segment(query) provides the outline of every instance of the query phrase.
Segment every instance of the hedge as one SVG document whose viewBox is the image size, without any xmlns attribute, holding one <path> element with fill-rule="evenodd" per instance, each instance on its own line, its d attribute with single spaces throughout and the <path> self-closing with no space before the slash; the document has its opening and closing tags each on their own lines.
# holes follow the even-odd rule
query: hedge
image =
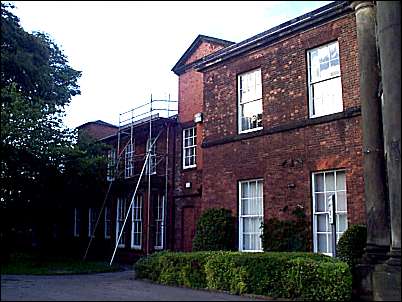
<svg viewBox="0 0 402 302">
<path fill-rule="evenodd" d="M 351 299 L 352 281 L 350 270 L 347 264 L 337 259 L 318 254 L 302 252 L 283 252 L 247 253 L 220 251 L 210 252 L 176 253 L 168 252 L 160 252 L 139 260 L 135 265 L 137 277 L 149 279 L 163 284 L 178 285 L 196 288 L 203 288 L 227 291 L 234 294 L 250 294 L 263 295 L 278 298 L 298 299 L 320 301 L 343 301 Z"/>
<path fill-rule="evenodd" d="M 171 285 L 180 285 L 195 288 L 207 288 L 206 279 L 204 266 L 207 260 L 210 256 L 210 252 L 196 252 L 186 253 L 182 252 L 178 253 L 170 252 L 158 252 L 146 257 L 144 257 L 138 260 L 134 266 L 137 278 L 145 278 L 162 284 Z"/>
</svg>

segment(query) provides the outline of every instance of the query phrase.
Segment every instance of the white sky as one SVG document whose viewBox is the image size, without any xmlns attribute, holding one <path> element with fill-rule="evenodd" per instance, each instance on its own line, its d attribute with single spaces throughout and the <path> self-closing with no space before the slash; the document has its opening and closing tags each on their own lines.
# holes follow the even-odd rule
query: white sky
<svg viewBox="0 0 402 302">
<path fill-rule="evenodd" d="M 149 101 L 152 93 L 154 99 L 167 99 L 169 94 L 172 100 L 177 100 L 178 88 L 178 78 L 171 69 L 199 34 L 215 37 L 235 42 L 239 42 L 298 16 L 330 3 L 332 1 L 206 1 L 190 2 L 176 1 L 170 2 L 148 1 L 11 1 L 17 7 L 12 12 L 20 18 L 20 23 L 27 32 L 38 31 L 47 32 L 60 47 L 74 69 L 82 71 L 82 76 L 79 81 L 82 94 L 74 97 L 66 110 L 65 124 L 71 128 L 90 121 L 101 120 L 117 125 L 119 114 Z"/>
</svg>

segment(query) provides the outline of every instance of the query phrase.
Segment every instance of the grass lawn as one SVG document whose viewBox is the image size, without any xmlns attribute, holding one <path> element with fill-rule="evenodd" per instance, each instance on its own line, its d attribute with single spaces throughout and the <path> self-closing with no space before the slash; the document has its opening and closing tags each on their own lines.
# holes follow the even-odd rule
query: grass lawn
<svg viewBox="0 0 402 302">
<path fill-rule="evenodd" d="M 113 264 L 110 268 L 109 263 L 100 261 L 86 261 L 74 259 L 63 258 L 45 259 L 41 259 L 32 255 L 26 254 L 13 254 L 7 263 L 1 263 L 1 274 L 20 274 L 43 275 L 77 274 L 108 272 L 117 271 L 121 269 L 117 264 Z"/>
</svg>

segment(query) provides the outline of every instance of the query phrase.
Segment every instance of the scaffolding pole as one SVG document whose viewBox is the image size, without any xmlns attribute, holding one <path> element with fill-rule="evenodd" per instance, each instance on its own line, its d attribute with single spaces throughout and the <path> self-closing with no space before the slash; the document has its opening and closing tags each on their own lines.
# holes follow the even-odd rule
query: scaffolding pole
<svg viewBox="0 0 402 302">
<path fill-rule="evenodd" d="M 119 235 L 116 241 L 116 243 L 114 251 L 109 265 L 111 266 L 115 256 L 115 254 L 117 250 L 118 244 L 120 240 L 124 230 L 125 225 L 127 220 L 133 203 L 140 183 L 149 159 L 151 149 L 159 137 L 162 131 L 160 131 L 157 137 L 154 142 L 149 144 L 150 146 L 147 152 L 146 156 L 137 184 L 133 195 L 128 209 L 126 215 L 124 222 Z"/>
<path fill-rule="evenodd" d="M 151 197 L 151 179 L 150 166 L 151 166 L 149 163 L 148 168 L 148 192 L 147 201 L 148 199 L 147 206 L 147 234 L 146 255 L 149 255 L 150 235 L 150 217 Z M 152 132 L 152 105 L 153 99 L 151 93 L 150 108 L 149 128 L 149 133 L 148 138 L 149 136 L 149 142 L 151 142 Z"/>
<path fill-rule="evenodd" d="M 154 119 L 158 119 L 159 115 L 158 111 L 167 112 L 167 117 L 169 120 L 171 112 L 177 115 L 177 110 L 169 108 L 171 102 L 177 103 L 177 101 L 171 101 L 169 93 L 169 99 L 154 100 L 151 93 L 150 101 L 133 109 L 120 114 L 119 117 L 119 125 L 117 139 L 117 149 L 119 154 L 122 155 L 129 142 L 132 143 L 134 139 L 134 128 L 136 124 L 140 124 L 140 125 L 148 120 L 149 126 L 149 146 L 143 167 L 142 167 L 136 187 L 122 227 L 119 235 L 116 241 L 116 245 L 110 262 L 110 266 L 114 259 L 117 250 L 118 244 L 120 240 L 130 211 L 146 168 L 148 169 L 148 197 L 147 201 L 148 205 L 147 212 L 146 245 L 145 249 L 147 255 L 149 255 L 150 249 L 150 231 L 151 192 L 151 175 L 150 171 L 151 167 L 151 152 L 154 145 L 163 131 L 165 127 L 160 130 L 156 138 L 152 141 L 152 123 Z M 162 237 L 161 236 L 162 247 L 165 247 L 167 241 L 166 238 L 167 237 L 165 227 L 167 218 L 168 182 L 168 176 L 169 136 L 169 123 L 164 123 L 167 129 L 165 163 L 165 193 L 162 207 L 163 211 L 163 221 L 161 225 Z M 130 135 L 129 140 L 121 153 L 120 151 L 120 146 L 122 138 L 121 135 Z M 166 107 L 158 108 L 162 106 L 154 106 L 154 103 L 158 103 L 161 102 L 168 102 L 167 111 Z M 97 225 L 101 217 L 99 215 Z"/>
<path fill-rule="evenodd" d="M 119 155 L 113 173 L 113 180 L 110 181 L 107 192 L 106 191 L 105 197 L 102 204 L 101 209 L 98 216 L 93 232 L 90 237 L 90 239 L 83 258 L 84 262 L 86 260 L 88 252 L 92 242 L 98 226 L 100 221 L 100 217 L 102 216 L 102 213 L 106 204 L 107 199 L 111 190 L 112 184 L 113 183 L 118 170 L 119 164 L 123 153 L 128 144 L 128 142 L 123 149 L 121 153 L 122 154 L 116 153 Z"/>
</svg>

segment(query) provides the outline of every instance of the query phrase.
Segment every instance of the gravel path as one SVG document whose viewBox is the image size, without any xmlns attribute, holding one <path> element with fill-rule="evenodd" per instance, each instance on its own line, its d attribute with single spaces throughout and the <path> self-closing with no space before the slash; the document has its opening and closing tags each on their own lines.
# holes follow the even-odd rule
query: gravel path
<svg viewBox="0 0 402 302">
<path fill-rule="evenodd" d="M 156 284 L 146 281 L 138 280 L 134 280 L 134 272 L 130 270 L 119 272 L 82 275 L 66 275 L 44 276 L 22 275 L 1 275 L 1 300 L 29 301 L 81 301 L 85 300 L 108 301 L 205 301 L 249 301 L 262 300 L 253 297 L 241 296 L 237 296 L 219 292 L 211 292 L 204 290 L 196 290 L 185 288 L 165 286 Z"/>
</svg>

